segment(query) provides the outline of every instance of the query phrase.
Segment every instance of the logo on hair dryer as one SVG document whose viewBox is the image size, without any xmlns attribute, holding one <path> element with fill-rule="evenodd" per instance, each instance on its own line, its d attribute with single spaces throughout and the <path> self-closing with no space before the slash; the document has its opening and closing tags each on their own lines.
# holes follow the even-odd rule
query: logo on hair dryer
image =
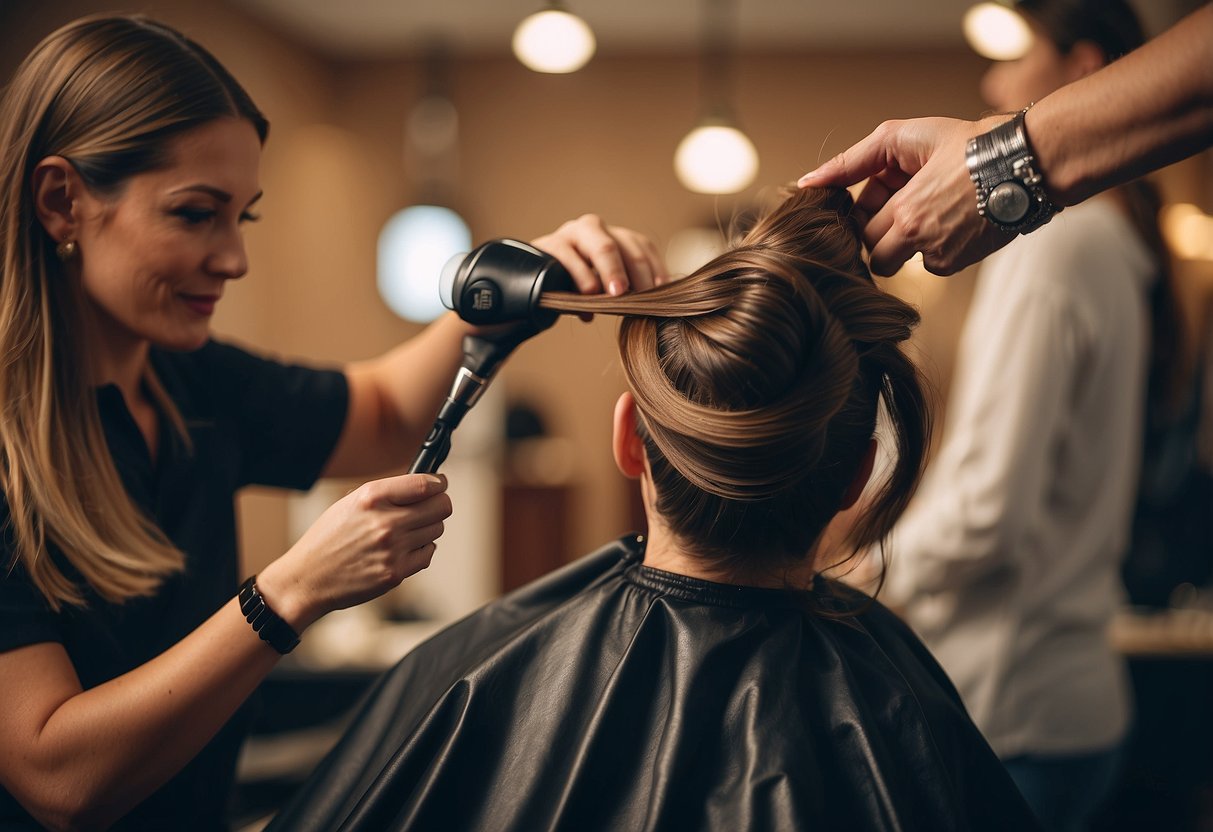
<svg viewBox="0 0 1213 832">
<path fill-rule="evenodd" d="M 474 287 L 472 295 L 472 310 L 476 312 L 491 312 L 496 304 L 497 294 L 495 287 L 489 286 Z"/>
</svg>

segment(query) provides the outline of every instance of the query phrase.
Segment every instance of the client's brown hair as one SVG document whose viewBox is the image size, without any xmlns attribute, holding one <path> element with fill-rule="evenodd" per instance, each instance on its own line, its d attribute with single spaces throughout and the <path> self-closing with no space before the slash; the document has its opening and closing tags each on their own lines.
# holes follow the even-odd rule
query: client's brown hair
<svg viewBox="0 0 1213 832">
<path fill-rule="evenodd" d="M 656 509 L 683 544 L 724 570 L 804 558 L 836 512 L 866 453 L 882 401 L 896 442 L 896 463 L 854 526 L 850 539 L 856 549 L 881 542 L 910 497 L 920 475 L 930 425 L 918 371 L 899 347 L 920 319 L 915 309 L 875 286 L 862 257 L 851 199 L 845 190 L 797 190 L 759 220 L 732 248 L 683 280 L 621 297 L 545 294 L 540 305 L 553 310 L 623 315 L 618 337 L 622 363 L 634 394 L 656 493 Z"/>
</svg>

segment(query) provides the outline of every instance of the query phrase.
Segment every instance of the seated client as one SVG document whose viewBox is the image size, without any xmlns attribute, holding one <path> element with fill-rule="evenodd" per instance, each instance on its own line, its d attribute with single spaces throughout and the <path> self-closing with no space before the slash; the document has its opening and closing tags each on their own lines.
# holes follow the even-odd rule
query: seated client
<svg viewBox="0 0 1213 832">
<path fill-rule="evenodd" d="M 544 305 L 564 311 L 620 314 L 619 347 L 629 386 L 615 409 L 613 450 L 621 471 L 642 483 L 648 535 L 627 537 L 479 610 L 419 647 L 380 680 L 340 742 L 270 829 L 647 830 L 1031 830 L 1037 825 L 936 662 L 904 625 L 871 598 L 819 576 L 818 541 L 834 514 L 852 504 L 871 473 L 877 409 L 886 409 L 897 461 L 851 528 L 854 548 L 878 543 L 902 510 L 918 478 L 929 430 L 919 378 L 900 348 L 918 319 L 915 310 L 875 287 L 863 260 L 847 192 L 812 190 L 788 196 L 727 252 L 680 282 L 621 297 L 545 296 Z"/>
</svg>

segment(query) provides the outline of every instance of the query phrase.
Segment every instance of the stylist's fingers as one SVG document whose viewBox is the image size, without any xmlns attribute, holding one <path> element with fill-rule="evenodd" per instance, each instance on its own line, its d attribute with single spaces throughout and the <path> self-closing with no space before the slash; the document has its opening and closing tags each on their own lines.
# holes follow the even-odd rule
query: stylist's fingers
<svg viewBox="0 0 1213 832">
<path fill-rule="evenodd" d="M 866 137 L 854 145 L 803 176 L 798 181 L 799 187 L 822 187 L 833 186 L 846 187 L 857 183 L 886 169 L 897 156 L 897 140 L 902 121 L 885 121 Z"/>
<path fill-rule="evenodd" d="M 445 475 L 437 474 L 406 474 L 372 481 L 364 484 L 372 500 L 380 501 L 393 506 L 406 506 L 421 503 L 445 492 L 448 484 Z"/>
<path fill-rule="evenodd" d="M 619 242 L 609 231 L 601 218 L 593 214 L 586 214 L 573 222 L 577 233 L 572 243 L 580 254 L 589 261 L 598 276 L 600 288 L 610 295 L 618 295 L 627 291 L 630 287 L 629 277 L 623 253 Z"/>
<path fill-rule="evenodd" d="M 911 178 L 900 170 L 887 170 L 868 178 L 855 201 L 855 214 L 861 226 L 866 227 L 872 218 L 880 212 L 896 192 L 905 186 Z"/>
<path fill-rule="evenodd" d="M 431 542 L 407 552 L 400 558 L 397 566 L 399 578 L 398 583 L 411 576 L 429 567 L 436 552 L 436 543 Z"/>
<path fill-rule="evenodd" d="M 579 291 L 588 294 L 601 292 L 601 285 L 592 268 L 568 241 L 553 234 L 533 240 L 533 245 L 557 259 L 568 271 Z"/>
<path fill-rule="evenodd" d="M 861 234 L 863 242 L 870 253 L 874 253 L 885 237 L 892 229 L 896 221 L 896 205 L 886 201 L 863 222 Z"/>
<path fill-rule="evenodd" d="M 396 516 L 391 522 L 393 548 L 408 550 L 416 548 L 440 536 L 443 530 L 442 523 L 452 512 L 452 503 L 447 492 L 446 476 L 430 474 L 407 474 L 383 479 L 366 484 L 367 488 L 372 490 L 371 499 Z"/>
<path fill-rule="evenodd" d="M 399 531 L 393 541 L 393 550 L 404 553 L 413 551 L 435 541 L 442 536 L 445 530 L 445 524 L 441 520 L 420 526 L 407 528 Z"/>
<path fill-rule="evenodd" d="M 891 276 L 911 257 L 918 251 L 913 232 L 898 224 L 896 213 L 896 200 L 888 204 L 870 220 L 864 231 L 865 242 L 869 250 L 869 267 L 873 273 L 882 276 Z"/>
<path fill-rule="evenodd" d="M 566 222 L 554 233 L 534 242 L 536 246 L 556 257 L 567 268 L 581 292 L 591 294 L 604 291 L 612 295 L 623 294 L 629 287 L 627 271 L 619 243 L 610 233 L 601 218 L 593 214 L 586 214 L 576 219 Z"/>
<path fill-rule="evenodd" d="M 633 290 L 644 290 L 668 281 L 669 277 L 663 259 L 654 244 L 647 236 L 623 227 L 611 226 L 608 230 L 617 241 L 624 259 L 630 285 Z"/>
<path fill-rule="evenodd" d="M 870 253 L 870 268 L 873 273 L 884 277 L 893 276 L 917 251 L 913 243 L 898 234 L 892 233 L 886 235 Z"/>
</svg>

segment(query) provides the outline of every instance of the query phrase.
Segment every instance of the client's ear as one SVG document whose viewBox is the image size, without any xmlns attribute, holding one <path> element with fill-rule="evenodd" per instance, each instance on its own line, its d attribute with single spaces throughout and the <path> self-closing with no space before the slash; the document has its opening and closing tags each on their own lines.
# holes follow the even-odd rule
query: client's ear
<svg viewBox="0 0 1213 832">
<path fill-rule="evenodd" d="M 877 443 L 874 437 L 870 442 L 852 481 L 844 493 L 839 510 L 843 511 L 850 508 L 857 502 L 868 482 L 874 469 L 877 447 Z"/>
<path fill-rule="evenodd" d="M 614 412 L 612 450 L 617 467 L 627 478 L 638 479 L 645 470 L 645 455 L 643 442 L 636 432 L 636 413 L 633 395 L 629 392 L 624 392 L 617 401 Z"/>
</svg>

